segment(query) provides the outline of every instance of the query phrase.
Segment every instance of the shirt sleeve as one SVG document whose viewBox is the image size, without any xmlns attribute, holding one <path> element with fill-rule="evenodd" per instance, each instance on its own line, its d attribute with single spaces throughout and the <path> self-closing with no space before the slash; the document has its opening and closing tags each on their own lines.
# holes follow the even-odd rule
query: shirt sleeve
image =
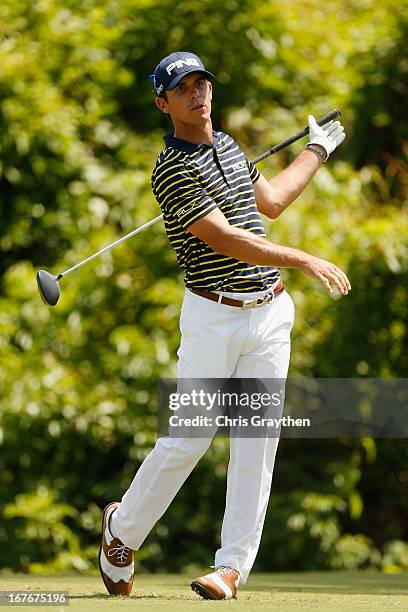
<svg viewBox="0 0 408 612">
<path fill-rule="evenodd" d="M 253 184 L 258 180 L 260 176 L 260 172 L 256 167 L 254 163 L 250 161 L 246 158 L 248 168 L 251 180 Z"/>
<path fill-rule="evenodd" d="M 191 170 L 186 167 L 182 162 L 175 162 L 173 163 L 164 163 L 156 167 L 152 176 L 152 189 L 165 217 L 176 219 L 179 224 L 185 229 L 190 225 L 218 206 L 211 197 L 201 185 L 198 179 Z"/>
</svg>

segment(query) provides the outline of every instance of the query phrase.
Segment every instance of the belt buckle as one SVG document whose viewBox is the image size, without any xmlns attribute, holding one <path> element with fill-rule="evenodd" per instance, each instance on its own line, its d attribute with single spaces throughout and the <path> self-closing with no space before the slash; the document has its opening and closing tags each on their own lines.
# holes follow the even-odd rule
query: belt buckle
<svg viewBox="0 0 408 612">
<path fill-rule="evenodd" d="M 240 307 L 244 310 L 256 307 L 258 300 L 256 299 L 252 300 L 244 300 L 243 303 L 244 304 Z"/>
<path fill-rule="evenodd" d="M 244 301 L 242 306 L 241 308 L 245 310 L 246 309 L 259 307 L 266 304 L 272 302 L 275 296 L 273 289 L 262 298 L 260 298 L 252 300 Z"/>
</svg>

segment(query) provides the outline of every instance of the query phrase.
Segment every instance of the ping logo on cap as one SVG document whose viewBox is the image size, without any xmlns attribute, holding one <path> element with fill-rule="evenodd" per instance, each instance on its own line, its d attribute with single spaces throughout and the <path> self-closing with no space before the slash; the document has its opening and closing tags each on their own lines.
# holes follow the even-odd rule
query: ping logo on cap
<svg viewBox="0 0 408 612">
<path fill-rule="evenodd" d="M 167 73 L 170 75 L 175 68 L 179 68 L 178 69 L 183 67 L 183 65 L 190 66 L 195 66 L 200 67 L 200 63 L 197 59 L 192 57 L 187 57 L 189 58 L 174 60 L 176 61 L 170 63 L 166 68 Z"/>
<path fill-rule="evenodd" d="M 205 69 L 204 65 L 200 58 L 192 52 L 174 52 L 162 59 L 156 67 L 153 74 L 148 77 L 153 84 L 154 92 L 159 96 L 163 95 L 163 92 L 174 88 L 187 73 L 200 71 L 204 73 L 206 78 L 212 81 L 214 79 L 214 75 Z"/>
</svg>

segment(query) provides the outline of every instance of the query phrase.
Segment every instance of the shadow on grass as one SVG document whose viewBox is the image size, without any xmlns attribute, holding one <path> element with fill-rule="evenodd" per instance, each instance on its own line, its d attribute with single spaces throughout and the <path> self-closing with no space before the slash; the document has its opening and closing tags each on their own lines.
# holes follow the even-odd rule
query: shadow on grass
<svg viewBox="0 0 408 612">
<path fill-rule="evenodd" d="M 138 595 L 134 593 L 130 596 L 122 596 L 97 593 L 89 593 L 91 594 L 70 595 L 70 600 L 84 600 L 93 599 L 98 600 L 123 601 L 157 600 L 164 599 L 169 599 L 169 593 L 150 593 L 145 593 Z M 172 592 L 171 597 L 173 599 L 184 599 L 185 601 L 185 596 L 180 593 L 177 597 Z"/>
</svg>

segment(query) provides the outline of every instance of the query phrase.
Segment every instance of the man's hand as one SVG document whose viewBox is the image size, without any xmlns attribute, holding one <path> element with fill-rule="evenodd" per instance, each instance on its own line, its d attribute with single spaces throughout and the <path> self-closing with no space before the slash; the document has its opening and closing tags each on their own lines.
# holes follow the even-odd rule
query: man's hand
<svg viewBox="0 0 408 612">
<path fill-rule="evenodd" d="M 333 288 L 331 285 L 332 282 L 340 295 L 347 295 L 351 288 L 350 282 L 345 273 L 335 265 L 329 262 L 310 255 L 306 256 L 308 257 L 297 267 L 305 274 L 320 281 L 322 285 L 329 293 L 333 293 Z"/>
<path fill-rule="evenodd" d="M 308 144 L 313 144 L 322 147 L 326 153 L 326 161 L 331 153 L 342 143 L 345 138 L 344 128 L 340 122 L 341 121 L 332 121 L 321 127 L 317 123 L 313 115 L 308 116 L 309 133 L 310 139 Z"/>
</svg>

